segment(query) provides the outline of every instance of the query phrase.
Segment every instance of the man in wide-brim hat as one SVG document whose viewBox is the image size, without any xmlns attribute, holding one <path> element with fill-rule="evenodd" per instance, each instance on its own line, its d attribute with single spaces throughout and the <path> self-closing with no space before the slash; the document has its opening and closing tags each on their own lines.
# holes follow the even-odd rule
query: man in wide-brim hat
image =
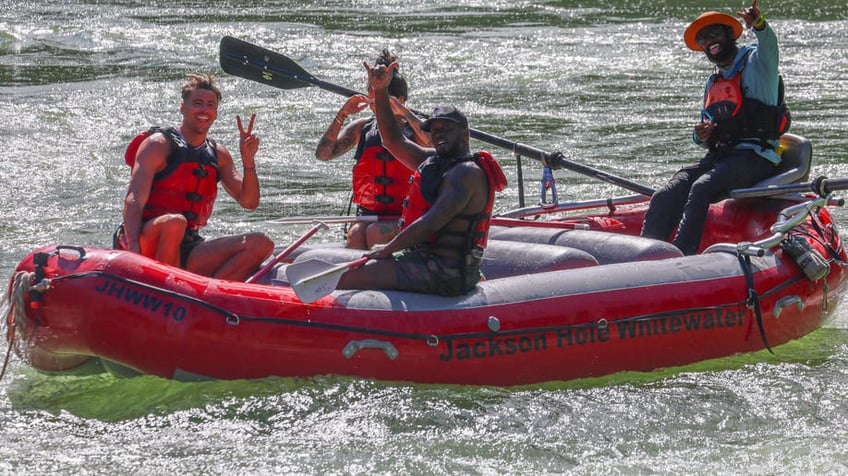
<svg viewBox="0 0 848 476">
<path fill-rule="evenodd" d="M 674 228 L 679 228 L 672 241 L 687 255 L 697 254 L 710 204 L 726 196 L 730 190 L 749 187 L 775 173 L 782 159 L 776 151 L 779 137 L 788 128 L 789 116 L 782 97 L 782 86 L 778 71 L 779 56 L 777 39 L 754 0 L 751 6 L 737 13 L 756 36 L 758 43 L 740 47 L 736 42 L 743 32 L 742 24 L 731 15 L 713 11 L 703 13 L 687 27 L 684 33 L 685 44 L 692 50 L 702 51 L 716 68 L 707 81 L 700 119 L 694 126 L 693 141 L 709 151 L 697 164 L 681 169 L 653 196 L 643 225 L 642 236 L 668 240 Z"/>
</svg>

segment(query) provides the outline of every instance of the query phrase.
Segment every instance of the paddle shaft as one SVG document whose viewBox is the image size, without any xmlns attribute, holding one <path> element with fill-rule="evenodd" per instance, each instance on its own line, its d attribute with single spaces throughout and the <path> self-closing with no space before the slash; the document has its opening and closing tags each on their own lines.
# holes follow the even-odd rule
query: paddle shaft
<svg viewBox="0 0 848 476">
<path fill-rule="evenodd" d="M 312 223 L 318 221 L 328 224 L 338 224 L 359 222 L 368 223 L 380 221 L 395 221 L 399 219 L 399 216 L 391 215 L 353 215 L 343 216 L 327 216 L 305 217 L 285 217 L 267 221 L 267 223 L 276 224 L 282 224 L 286 225 Z"/>
<path fill-rule="evenodd" d="M 286 56 L 226 35 L 221 41 L 220 50 L 220 62 L 223 70 L 228 73 L 283 89 L 290 89 L 315 85 L 322 89 L 349 97 L 361 93 L 345 87 L 319 79 L 307 72 L 295 62 Z M 560 167 L 604 181 L 650 197 L 654 192 L 652 188 L 564 158 L 560 154 L 555 156 L 548 152 L 471 128 L 469 130 L 472 138 L 533 158 L 553 167 Z M 428 115 L 412 109 L 413 113 L 424 117 Z M 287 81 L 274 74 L 281 74 L 291 79 Z"/>
<path fill-rule="evenodd" d="M 282 251 L 269 262 L 247 280 L 246 283 L 254 283 L 272 269 L 276 265 L 291 254 L 291 253 L 319 231 L 328 228 L 325 223 L 321 222 L 309 229 L 306 233 L 293 243 Z"/>
<path fill-rule="evenodd" d="M 350 262 L 334 265 L 325 271 L 319 272 L 304 278 L 297 283 L 300 284 L 304 284 L 311 283 L 334 274 L 347 271 L 351 269 L 357 268 L 365 264 L 370 259 L 366 257 L 362 257 Z"/>
</svg>

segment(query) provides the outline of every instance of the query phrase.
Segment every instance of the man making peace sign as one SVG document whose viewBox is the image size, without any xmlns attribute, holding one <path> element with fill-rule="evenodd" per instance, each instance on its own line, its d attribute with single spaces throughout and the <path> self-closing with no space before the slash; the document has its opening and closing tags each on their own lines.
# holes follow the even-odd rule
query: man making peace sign
<svg viewBox="0 0 848 476">
<path fill-rule="evenodd" d="M 242 172 L 235 167 L 232 155 L 224 146 L 206 137 L 217 116 L 221 94 L 210 75 L 190 75 L 182 89 L 181 120 L 179 127 L 153 128 L 137 137 L 127 150 L 126 159 L 132 170 L 123 211 L 123 224 L 115 235 L 115 247 L 139 253 L 165 263 L 202 275 L 231 280 L 243 280 L 250 276 L 273 251 L 273 241 L 263 233 L 251 233 L 206 240 L 198 234 L 211 215 L 217 193 L 217 182 L 221 182 L 225 190 L 245 209 L 252 210 L 259 206 L 260 192 L 255 166 L 255 156 L 259 146 L 259 139 L 253 132 L 255 113 L 251 117 L 246 131 L 238 115 Z"/>
</svg>

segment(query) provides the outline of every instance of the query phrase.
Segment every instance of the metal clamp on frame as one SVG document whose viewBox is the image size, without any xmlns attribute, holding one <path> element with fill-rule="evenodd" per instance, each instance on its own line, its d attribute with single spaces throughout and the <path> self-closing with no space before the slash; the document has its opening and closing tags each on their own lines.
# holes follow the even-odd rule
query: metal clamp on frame
<svg viewBox="0 0 848 476">
<path fill-rule="evenodd" d="M 543 169 L 543 173 L 540 185 L 540 199 L 539 203 L 542 208 L 555 208 L 558 204 L 558 200 L 555 180 L 553 176 L 551 167 L 548 164 L 546 160 L 543 160 L 544 167 Z M 547 202 L 547 192 L 551 191 L 551 200 Z"/>
</svg>

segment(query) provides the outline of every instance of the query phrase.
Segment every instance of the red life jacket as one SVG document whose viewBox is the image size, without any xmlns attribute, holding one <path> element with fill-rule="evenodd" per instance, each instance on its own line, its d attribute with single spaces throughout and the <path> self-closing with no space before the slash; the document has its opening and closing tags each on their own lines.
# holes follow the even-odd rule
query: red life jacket
<svg viewBox="0 0 848 476">
<path fill-rule="evenodd" d="M 136 136 L 129 145 L 125 154 L 125 161 L 130 167 L 134 166 L 136 154 L 141 143 L 150 135 L 158 132 L 165 136 L 171 147 L 171 151 L 166 160 L 166 167 L 155 175 L 148 199 L 141 216 L 144 221 L 166 214 L 177 213 L 183 214 L 188 220 L 188 229 L 196 230 L 206 225 L 212 212 L 218 189 L 217 183 L 219 179 L 216 143 L 209 138 L 202 145 L 196 148 L 190 146 L 175 128 L 161 128 L 155 127 Z"/>
<path fill-rule="evenodd" d="M 725 79 L 718 71 L 710 77 L 710 85 L 704 96 L 704 116 L 717 124 L 710 139 L 710 147 L 732 145 L 742 142 L 759 142 L 765 147 L 772 147 L 765 141 L 778 139 L 783 133 L 787 132 L 791 123 L 791 117 L 784 99 L 784 87 L 782 77 L 779 76 L 778 105 L 773 107 L 755 99 L 745 97 L 742 82 L 745 58 L 742 66 L 731 78 Z"/>
<path fill-rule="evenodd" d="M 399 215 L 403 208 L 403 200 L 409 191 L 409 178 L 412 172 L 401 162 L 395 159 L 383 146 L 375 120 L 371 120 L 363 126 L 361 139 L 355 155 L 356 162 L 352 171 L 353 179 L 353 202 L 361 207 L 378 215 Z M 404 128 L 404 133 L 410 138 L 411 130 Z"/>
<path fill-rule="evenodd" d="M 460 215 L 454 218 L 468 221 L 468 230 L 460 235 L 468 239 L 461 251 L 467 252 L 476 247 L 486 248 L 490 220 L 496 192 L 503 190 L 507 184 L 507 180 L 500 166 L 491 154 L 485 151 L 481 151 L 471 156 L 444 161 L 436 156 L 431 157 L 421 164 L 411 178 L 412 183 L 408 196 L 405 201 L 400 223 L 401 230 L 428 212 L 436 201 L 438 190 L 442 183 L 445 175 L 451 168 L 460 163 L 472 160 L 486 173 L 488 184 L 488 198 L 484 208 L 480 213 L 469 215 Z M 458 232 L 442 230 L 437 232 L 426 241 L 438 247 L 442 237 L 448 235 L 458 235 Z"/>
</svg>

